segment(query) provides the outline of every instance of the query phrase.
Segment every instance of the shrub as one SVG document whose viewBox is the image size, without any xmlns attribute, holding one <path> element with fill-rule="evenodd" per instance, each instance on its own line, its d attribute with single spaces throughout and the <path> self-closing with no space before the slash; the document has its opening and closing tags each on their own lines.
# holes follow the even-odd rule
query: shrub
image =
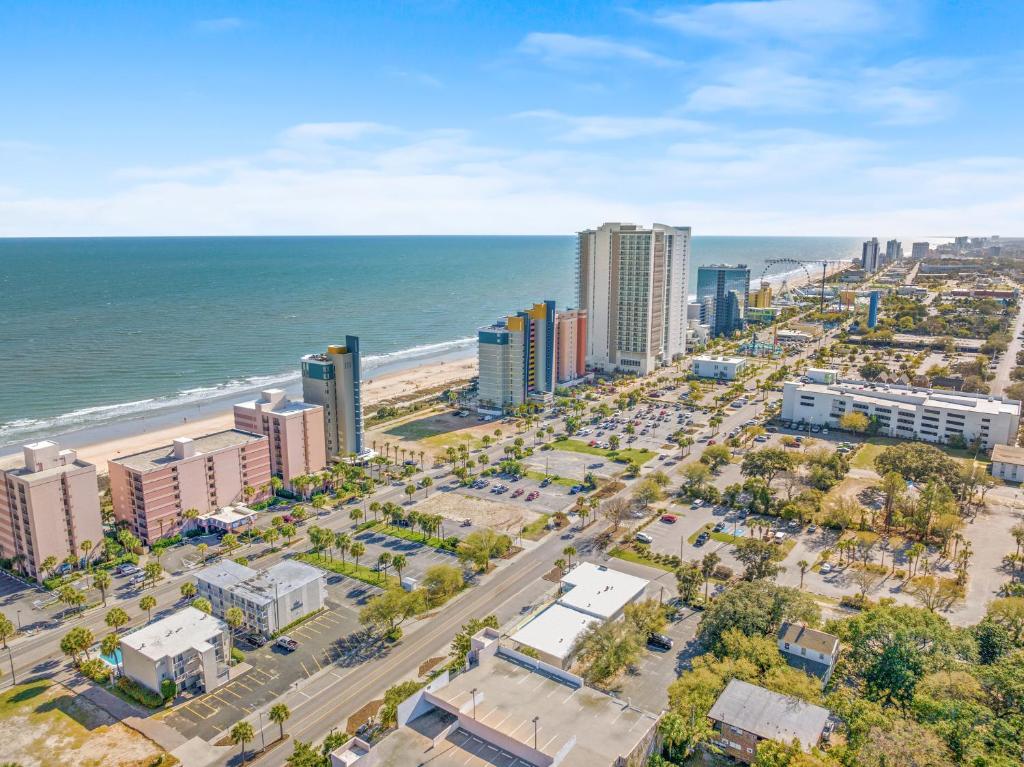
<svg viewBox="0 0 1024 767">
<path fill-rule="evenodd" d="M 717 580 L 727 581 L 732 579 L 734 575 L 733 569 L 725 565 L 720 564 L 715 567 L 712 577 Z"/>
<path fill-rule="evenodd" d="M 237 664 L 245 661 L 245 656 L 243 652 L 236 647 L 232 647 L 230 653 L 231 660 Z"/>
<path fill-rule="evenodd" d="M 406 681 L 393 686 L 384 693 L 384 703 L 379 712 L 380 723 L 386 727 L 393 726 L 396 722 L 397 708 L 399 704 L 422 688 L 424 683 L 414 681 Z"/>
<path fill-rule="evenodd" d="M 82 675 L 97 683 L 103 684 L 109 680 L 111 672 L 109 666 L 97 657 L 83 662 L 78 668 Z"/>
<path fill-rule="evenodd" d="M 143 705 L 152 708 L 158 708 L 164 704 L 164 700 L 159 694 L 140 685 L 133 680 L 125 676 L 121 676 L 118 680 L 118 688 L 129 697 Z"/>
<path fill-rule="evenodd" d="M 161 694 L 165 702 L 166 701 L 170 701 L 176 696 L 177 690 L 177 686 L 174 680 L 170 679 L 164 679 L 161 683 Z"/>
</svg>

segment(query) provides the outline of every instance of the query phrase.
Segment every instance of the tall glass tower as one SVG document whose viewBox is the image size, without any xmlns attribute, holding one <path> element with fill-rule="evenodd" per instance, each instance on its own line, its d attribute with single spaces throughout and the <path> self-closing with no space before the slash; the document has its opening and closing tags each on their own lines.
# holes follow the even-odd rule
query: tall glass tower
<svg viewBox="0 0 1024 767">
<path fill-rule="evenodd" d="M 696 300 L 699 304 L 707 299 L 711 310 L 707 319 L 713 336 L 729 335 L 743 327 L 744 314 L 749 302 L 750 268 L 742 264 L 733 266 L 721 265 L 698 266 Z"/>
</svg>

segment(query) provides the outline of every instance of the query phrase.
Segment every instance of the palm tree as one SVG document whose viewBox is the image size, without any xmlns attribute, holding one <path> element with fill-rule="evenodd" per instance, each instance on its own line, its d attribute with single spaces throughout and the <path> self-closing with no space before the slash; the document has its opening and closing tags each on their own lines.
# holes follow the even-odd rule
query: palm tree
<svg viewBox="0 0 1024 767">
<path fill-rule="evenodd" d="M 576 548 L 570 545 L 563 548 L 562 553 L 567 557 L 568 565 L 571 569 L 572 563 L 572 558 L 577 552 Z"/>
<path fill-rule="evenodd" d="M 197 588 L 195 584 L 189 581 L 181 584 L 180 591 L 182 597 L 185 601 L 189 601 L 197 595 Z"/>
<path fill-rule="evenodd" d="M 805 574 L 810 567 L 809 563 L 805 560 L 801 560 L 797 563 L 800 571 L 800 583 L 799 588 L 802 590 L 804 582 L 804 578 Z"/>
<path fill-rule="evenodd" d="M 151 622 L 152 618 L 152 611 L 157 603 L 156 597 L 150 594 L 141 598 L 139 605 L 140 609 L 147 611 L 147 622 Z"/>
<path fill-rule="evenodd" d="M 279 740 L 283 740 L 284 736 L 283 726 L 286 720 L 290 718 L 291 713 L 288 707 L 282 703 L 278 703 L 271 707 L 268 715 L 270 720 L 279 725 L 280 729 L 280 733 Z"/>
<path fill-rule="evenodd" d="M 422 479 L 420 483 L 422 488 L 424 489 L 425 496 L 423 497 L 428 498 L 429 496 L 429 489 L 433 484 L 431 477 L 427 476 Z"/>
<path fill-rule="evenodd" d="M 387 552 L 383 552 L 377 557 L 378 570 L 382 579 L 386 579 L 387 568 L 392 564 L 392 555 Z"/>
<path fill-rule="evenodd" d="M 109 634 L 102 639 L 100 645 L 101 653 L 105 656 L 114 658 L 117 668 L 121 671 L 120 660 L 117 653 L 119 646 L 119 637 L 115 634 Z"/>
<path fill-rule="evenodd" d="M 241 608 L 237 607 L 229 607 L 224 614 L 224 619 L 231 630 L 229 633 L 229 656 L 232 649 L 233 651 L 233 642 L 234 636 L 237 631 L 244 623 L 245 619 L 245 615 Z"/>
<path fill-rule="evenodd" d="M 104 607 L 106 605 L 106 591 L 111 585 L 112 579 L 108 571 L 101 569 L 99 569 L 93 577 L 93 585 L 101 591 L 101 595 Z"/>
<path fill-rule="evenodd" d="M 104 619 L 107 626 L 113 629 L 116 635 L 121 627 L 128 624 L 130 619 L 126 611 L 119 607 L 115 607 L 108 612 Z"/>
<path fill-rule="evenodd" d="M 255 735 L 253 726 L 248 722 L 243 720 L 235 724 L 231 730 L 229 736 L 232 742 L 241 745 L 241 756 L 243 766 L 246 762 L 245 744 L 253 740 Z"/>
<path fill-rule="evenodd" d="M 376 523 L 377 517 L 382 507 L 381 503 L 377 501 L 374 501 L 369 504 L 369 511 L 373 514 L 373 518 Z"/>
<path fill-rule="evenodd" d="M 401 579 L 401 573 L 407 563 L 407 559 L 405 555 L 401 554 L 394 554 L 391 559 L 391 565 L 398 575 L 399 579 Z"/>
<path fill-rule="evenodd" d="M 199 509 L 192 507 L 182 511 L 182 516 L 186 523 L 186 528 L 190 528 L 195 521 L 200 515 Z"/>
<path fill-rule="evenodd" d="M 365 546 L 361 541 L 356 541 L 351 544 L 350 552 L 354 559 L 356 568 L 359 568 L 359 559 L 365 552 Z"/>
<path fill-rule="evenodd" d="M 335 534 L 334 539 L 334 547 L 337 548 L 343 561 L 343 566 L 345 563 L 345 555 L 350 551 L 353 544 L 350 537 L 347 533 L 340 532 Z"/>
</svg>

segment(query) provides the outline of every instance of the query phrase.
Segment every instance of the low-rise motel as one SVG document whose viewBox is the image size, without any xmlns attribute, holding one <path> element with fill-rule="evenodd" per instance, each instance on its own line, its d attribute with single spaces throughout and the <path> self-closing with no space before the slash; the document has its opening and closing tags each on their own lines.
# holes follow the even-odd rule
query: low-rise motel
<svg viewBox="0 0 1024 767">
<path fill-rule="evenodd" d="M 554 301 L 548 300 L 478 330 L 478 354 L 479 370 L 478 407 L 483 412 L 501 413 L 505 408 L 518 406 L 530 400 L 542 401 L 549 399 L 558 385 L 571 385 L 586 376 L 585 359 L 587 331 L 587 312 L 580 310 L 556 311 Z"/>
</svg>

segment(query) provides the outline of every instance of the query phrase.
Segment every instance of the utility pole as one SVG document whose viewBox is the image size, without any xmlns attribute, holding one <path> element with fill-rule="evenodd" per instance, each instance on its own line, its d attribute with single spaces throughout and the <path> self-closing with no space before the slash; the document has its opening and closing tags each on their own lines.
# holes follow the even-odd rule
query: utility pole
<svg viewBox="0 0 1024 767">
<path fill-rule="evenodd" d="M 825 285 L 828 262 L 827 260 L 822 260 L 822 275 L 821 290 L 820 311 L 824 314 L 825 300 Z"/>
</svg>

